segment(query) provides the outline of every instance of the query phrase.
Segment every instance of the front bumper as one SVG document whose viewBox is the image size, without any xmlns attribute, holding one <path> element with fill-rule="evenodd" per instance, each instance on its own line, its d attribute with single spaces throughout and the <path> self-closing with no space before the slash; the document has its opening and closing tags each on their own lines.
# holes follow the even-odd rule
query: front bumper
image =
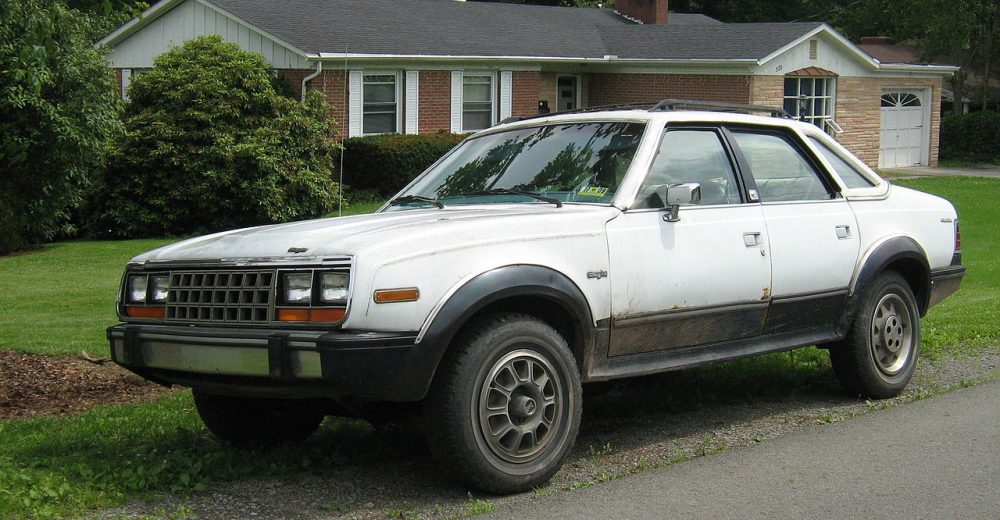
<svg viewBox="0 0 1000 520">
<path fill-rule="evenodd" d="M 412 377 L 405 376 L 416 355 L 416 332 L 367 332 L 317 331 L 133 324 L 118 324 L 107 329 L 112 358 L 118 364 L 143 377 L 162 384 L 175 384 L 233 395 L 291 398 L 336 397 L 350 395 L 373 399 L 403 401 L 421 399 L 426 383 L 414 385 Z"/>
</svg>

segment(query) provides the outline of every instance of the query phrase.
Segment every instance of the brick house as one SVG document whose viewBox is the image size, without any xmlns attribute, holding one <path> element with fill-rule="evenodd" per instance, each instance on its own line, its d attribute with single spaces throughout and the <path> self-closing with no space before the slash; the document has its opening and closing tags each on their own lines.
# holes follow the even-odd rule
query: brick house
<svg viewBox="0 0 1000 520">
<path fill-rule="evenodd" d="M 871 166 L 936 165 L 942 82 L 957 69 L 950 66 L 882 63 L 821 22 L 728 24 L 700 15 L 668 13 L 667 0 L 617 0 L 615 10 L 427 0 L 164 0 L 98 42 L 111 47 L 111 65 L 118 71 L 123 96 L 131 77 L 152 66 L 154 57 L 189 38 L 215 33 L 247 50 L 262 53 L 295 92 L 319 89 L 329 98 L 342 134 L 466 132 L 488 127 L 508 117 L 605 105 L 650 102 L 669 97 L 775 106 L 824 128 Z"/>
</svg>

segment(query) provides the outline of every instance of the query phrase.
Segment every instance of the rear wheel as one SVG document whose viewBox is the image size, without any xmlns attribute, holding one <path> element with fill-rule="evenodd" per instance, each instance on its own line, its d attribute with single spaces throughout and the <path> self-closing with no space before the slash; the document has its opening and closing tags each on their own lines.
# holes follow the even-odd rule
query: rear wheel
<svg viewBox="0 0 1000 520">
<path fill-rule="evenodd" d="M 523 491 L 544 483 L 559 469 L 575 440 L 579 428 L 581 409 L 581 388 L 576 363 L 564 338 L 548 324 L 534 317 L 520 314 L 498 314 L 476 321 L 456 341 L 449 356 L 444 361 L 425 404 L 425 432 L 433 453 L 441 465 L 465 483 L 484 491 L 501 494 Z"/>
<path fill-rule="evenodd" d="M 194 389 L 194 401 L 199 414 L 211 433 L 224 442 L 243 447 L 271 446 L 289 442 L 300 442 L 316 431 L 325 416 L 324 411 L 311 401 L 243 398 L 208 393 Z"/>
<path fill-rule="evenodd" d="M 847 337 L 830 349 L 831 362 L 839 380 L 848 391 L 857 396 L 879 399 L 893 397 L 900 394 L 908 383 L 915 369 L 920 343 L 920 318 L 916 300 L 906 280 L 896 272 L 889 271 L 882 274 L 865 290 Z"/>
</svg>

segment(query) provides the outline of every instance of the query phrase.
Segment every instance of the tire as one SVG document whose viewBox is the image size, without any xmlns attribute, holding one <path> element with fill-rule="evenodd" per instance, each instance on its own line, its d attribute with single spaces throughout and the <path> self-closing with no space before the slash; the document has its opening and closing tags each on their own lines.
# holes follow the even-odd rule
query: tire
<svg viewBox="0 0 1000 520">
<path fill-rule="evenodd" d="M 324 411 L 309 401 L 277 400 L 245 398 L 220 395 L 194 390 L 193 394 L 197 411 L 210 432 L 221 441 L 241 447 L 267 447 L 289 442 L 296 443 L 301 442 L 317 430 L 324 417 Z"/>
<path fill-rule="evenodd" d="M 879 275 L 864 292 L 846 338 L 830 348 L 831 363 L 842 386 L 852 395 L 864 398 L 884 399 L 897 396 L 904 390 L 915 370 L 920 344 L 920 315 L 913 292 L 904 278 L 896 272 L 888 271 Z"/>
<path fill-rule="evenodd" d="M 492 494 L 506 494 L 528 490 L 544 483 L 560 468 L 575 441 L 579 428 L 582 407 L 580 379 L 575 360 L 564 338 L 548 324 L 532 316 L 521 314 L 495 314 L 475 321 L 456 339 L 438 372 L 424 405 L 425 433 L 432 452 L 441 468 L 464 484 Z"/>
</svg>

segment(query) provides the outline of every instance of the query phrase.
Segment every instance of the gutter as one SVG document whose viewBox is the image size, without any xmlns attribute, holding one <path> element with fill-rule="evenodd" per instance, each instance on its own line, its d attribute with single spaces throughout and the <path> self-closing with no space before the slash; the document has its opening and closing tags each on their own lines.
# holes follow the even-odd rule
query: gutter
<svg viewBox="0 0 1000 520">
<path fill-rule="evenodd" d="M 307 86 L 307 82 L 317 77 L 321 74 L 323 66 L 323 61 L 317 61 L 316 71 L 311 74 L 304 77 L 301 82 L 301 97 L 300 102 L 305 102 L 306 92 Z"/>
<path fill-rule="evenodd" d="M 606 55 L 600 58 L 590 57 L 555 57 L 533 56 L 448 55 L 371 54 L 345 53 L 328 53 L 322 52 L 306 54 L 307 59 L 314 60 L 339 60 L 350 59 L 355 60 L 388 61 L 400 60 L 407 61 L 458 61 L 462 62 L 479 61 L 487 62 L 510 61 L 541 63 L 600 64 L 618 63 L 627 64 L 647 64 L 654 65 L 659 64 L 741 66 L 758 64 L 756 59 L 731 59 L 727 60 L 709 59 L 662 59 L 620 58 L 616 55 Z"/>
</svg>

